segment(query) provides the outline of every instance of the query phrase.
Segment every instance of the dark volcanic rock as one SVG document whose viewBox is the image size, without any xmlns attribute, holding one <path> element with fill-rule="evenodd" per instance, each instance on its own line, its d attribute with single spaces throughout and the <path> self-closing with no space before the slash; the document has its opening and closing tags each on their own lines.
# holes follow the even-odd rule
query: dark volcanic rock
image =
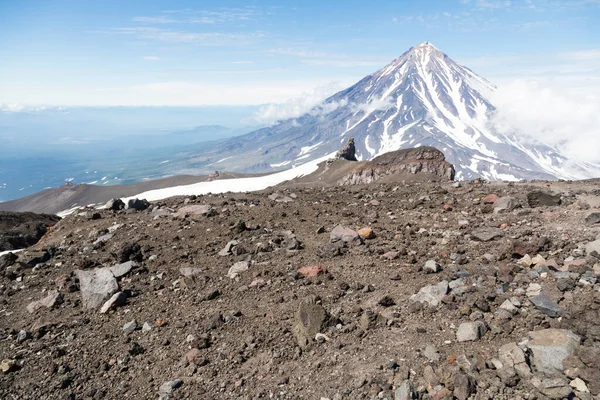
<svg viewBox="0 0 600 400">
<path fill-rule="evenodd" d="M 527 195 L 527 199 L 529 206 L 533 208 L 543 206 L 557 206 L 561 204 L 561 194 L 553 194 L 541 191 L 542 190 L 536 190 L 528 193 Z"/>
<path fill-rule="evenodd" d="M 354 138 L 350 137 L 347 142 L 345 146 L 341 149 L 340 149 L 336 155 L 336 158 L 340 159 L 344 159 L 350 161 L 357 161 L 357 159 L 355 153 L 356 149 L 355 148 Z"/>
<path fill-rule="evenodd" d="M 36 244 L 42 236 L 46 233 L 48 229 L 59 221 L 60 217 L 53 215 L 44 214 L 9 212 L 0 212 L 0 251 L 15 250 L 25 248 Z"/>
</svg>

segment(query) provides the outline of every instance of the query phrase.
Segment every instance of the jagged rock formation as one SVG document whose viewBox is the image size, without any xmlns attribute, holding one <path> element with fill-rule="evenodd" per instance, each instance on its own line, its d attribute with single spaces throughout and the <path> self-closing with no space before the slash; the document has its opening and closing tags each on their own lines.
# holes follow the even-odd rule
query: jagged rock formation
<svg viewBox="0 0 600 400">
<path fill-rule="evenodd" d="M 344 147 L 338 151 L 335 158 L 338 159 L 344 159 L 350 161 L 357 161 L 356 155 L 356 151 L 354 139 L 353 137 L 349 137 L 348 141 Z"/>
</svg>

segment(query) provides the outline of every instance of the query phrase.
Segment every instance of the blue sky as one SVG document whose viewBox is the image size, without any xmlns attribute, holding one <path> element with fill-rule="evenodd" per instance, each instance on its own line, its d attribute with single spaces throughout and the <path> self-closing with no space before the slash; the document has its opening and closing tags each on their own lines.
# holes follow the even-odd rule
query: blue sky
<svg viewBox="0 0 600 400">
<path fill-rule="evenodd" d="M 301 96 L 317 96 L 351 84 L 384 65 L 420 41 L 430 41 L 454 59 L 495 82 L 508 82 L 513 79 L 528 78 L 562 79 L 561 84 L 588 86 L 585 82 L 597 84 L 600 71 L 600 0 L 529 0 L 307 1 L 296 2 L 266 1 L 64 1 L 2 0 L 0 6 L 0 103 L 47 105 L 168 105 L 261 104 L 286 101 Z"/>
</svg>

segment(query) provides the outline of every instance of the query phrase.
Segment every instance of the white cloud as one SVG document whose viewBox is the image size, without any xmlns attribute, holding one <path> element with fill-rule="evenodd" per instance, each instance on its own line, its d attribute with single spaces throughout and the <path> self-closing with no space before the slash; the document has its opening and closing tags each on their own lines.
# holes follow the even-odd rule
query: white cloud
<svg viewBox="0 0 600 400">
<path fill-rule="evenodd" d="M 393 106 L 393 99 L 390 97 L 382 99 L 373 99 L 370 103 L 354 104 L 353 103 L 352 107 L 354 111 L 361 111 L 369 113 L 380 110 L 385 110 Z"/>
<path fill-rule="evenodd" d="M 299 96 L 278 104 L 274 103 L 263 106 L 251 118 L 252 122 L 269 125 L 279 121 L 292 118 L 296 118 L 308 112 L 319 113 L 329 113 L 341 105 L 337 103 L 326 105 L 318 110 L 313 109 L 328 97 L 342 89 L 342 86 L 338 83 L 329 83 L 329 84 L 317 87 L 311 92 L 304 92 Z"/>
<path fill-rule="evenodd" d="M 228 33 L 214 32 L 200 33 L 170 30 L 166 29 L 151 27 L 130 27 L 126 28 L 115 28 L 102 33 L 129 35 L 135 36 L 139 39 L 152 40 L 169 43 L 182 43 L 206 46 L 219 46 L 244 45 L 252 43 L 258 39 L 263 38 L 265 34 L 261 32 L 235 33 Z"/>
<path fill-rule="evenodd" d="M 136 17 L 132 18 L 132 21 L 136 22 L 147 23 L 166 24 L 171 23 L 175 23 L 178 21 L 171 18 L 167 18 L 162 16 L 160 17 Z"/>
<path fill-rule="evenodd" d="M 149 61 L 156 61 L 160 60 L 160 57 L 154 56 L 144 56 L 143 59 Z"/>
<path fill-rule="evenodd" d="M 572 77 L 563 80 L 553 79 L 534 80 L 528 79 L 515 80 L 500 87 L 489 99 L 498 108 L 493 121 L 494 127 L 504 133 L 526 134 L 544 143 L 554 146 L 562 153 L 573 160 L 600 163 L 600 157 L 600 101 L 600 78 L 581 77 L 579 78 Z"/>
</svg>

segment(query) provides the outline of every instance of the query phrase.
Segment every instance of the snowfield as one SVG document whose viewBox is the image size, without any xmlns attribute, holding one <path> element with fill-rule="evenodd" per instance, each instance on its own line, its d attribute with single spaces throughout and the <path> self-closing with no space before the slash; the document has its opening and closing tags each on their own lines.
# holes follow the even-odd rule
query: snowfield
<svg viewBox="0 0 600 400">
<path fill-rule="evenodd" d="M 336 151 L 323 157 L 290 169 L 268 175 L 256 177 L 216 180 L 207 182 L 202 182 L 190 185 L 178 186 L 167 188 L 148 191 L 130 197 L 122 198 L 124 202 L 136 198 L 145 199 L 149 201 L 154 201 L 176 196 L 182 196 L 199 195 L 211 193 L 242 192 L 248 192 L 262 190 L 267 188 L 295 178 L 308 175 L 314 172 L 318 169 L 318 164 L 335 156 Z"/>
</svg>

